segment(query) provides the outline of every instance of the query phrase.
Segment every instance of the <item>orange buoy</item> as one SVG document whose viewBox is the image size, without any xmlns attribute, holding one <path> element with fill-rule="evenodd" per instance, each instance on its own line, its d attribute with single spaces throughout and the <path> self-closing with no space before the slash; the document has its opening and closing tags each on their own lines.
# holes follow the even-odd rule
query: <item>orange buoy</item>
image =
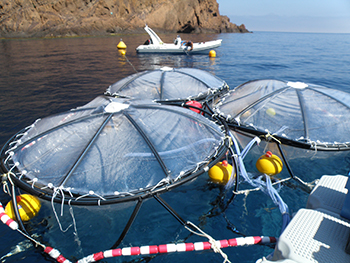
<svg viewBox="0 0 350 263">
<path fill-rule="evenodd" d="M 232 166 L 225 160 L 223 161 L 218 163 L 211 168 L 208 173 L 211 180 L 217 183 L 224 184 L 225 184 L 230 180 L 232 172 Z"/>
<path fill-rule="evenodd" d="M 272 176 L 281 172 L 283 167 L 283 164 L 280 158 L 272 153 L 271 151 L 267 151 L 266 154 L 262 155 L 258 160 L 257 159 L 256 166 L 259 172 Z"/>
</svg>

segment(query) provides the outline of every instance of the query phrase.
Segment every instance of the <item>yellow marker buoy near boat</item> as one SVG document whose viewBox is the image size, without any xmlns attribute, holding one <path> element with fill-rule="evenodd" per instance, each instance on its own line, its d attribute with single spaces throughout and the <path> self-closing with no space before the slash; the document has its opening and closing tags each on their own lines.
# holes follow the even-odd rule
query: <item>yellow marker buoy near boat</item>
<svg viewBox="0 0 350 263">
<path fill-rule="evenodd" d="M 41 204 L 38 198 L 34 196 L 27 194 L 24 194 L 17 196 L 17 203 L 19 214 L 22 220 L 24 221 L 28 221 L 32 218 L 37 215 L 41 207 Z M 11 219 L 16 220 L 16 217 L 13 208 L 12 200 L 6 205 L 5 210 L 5 212 Z"/>
<path fill-rule="evenodd" d="M 226 184 L 229 180 L 231 176 L 233 167 L 225 160 L 223 161 L 218 163 L 211 168 L 208 173 L 210 178 L 215 182 L 220 183 Z"/>
<path fill-rule="evenodd" d="M 281 172 L 283 167 L 283 164 L 280 158 L 272 153 L 271 151 L 267 151 L 266 154 L 262 155 L 258 160 L 257 159 L 256 166 L 259 172 L 266 174 L 271 176 L 277 174 Z"/>
<path fill-rule="evenodd" d="M 215 58 L 216 56 L 216 52 L 214 50 L 210 50 L 209 55 L 210 58 Z"/>
<path fill-rule="evenodd" d="M 121 40 L 123 39 L 121 39 L 117 46 L 118 49 L 126 49 L 127 48 L 126 44 Z"/>
</svg>

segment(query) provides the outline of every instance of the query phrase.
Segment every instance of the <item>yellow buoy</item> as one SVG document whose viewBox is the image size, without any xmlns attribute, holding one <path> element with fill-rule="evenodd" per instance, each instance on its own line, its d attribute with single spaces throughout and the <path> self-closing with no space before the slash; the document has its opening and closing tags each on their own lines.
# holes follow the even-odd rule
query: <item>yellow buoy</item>
<svg viewBox="0 0 350 263">
<path fill-rule="evenodd" d="M 214 58 L 216 57 L 216 52 L 214 50 L 210 50 L 209 55 L 209 57 Z"/>
<path fill-rule="evenodd" d="M 272 108 L 268 108 L 266 111 L 266 112 L 269 116 L 273 116 L 272 117 L 276 115 L 276 113 L 274 109 Z"/>
<path fill-rule="evenodd" d="M 280 158 L 269 151 L 268 151 L 257 160 L 256 165 L 257 168 L 259 172 L 269 175 L 273 175 L 277 174 L 281 172 L 283 167 L 283 164 Z"/>
<path fill-rule="evenodd" d="M 118 49 L 126 49 L 127 48 L 126 44 L 121 40 L 123 39 L 121 39 L 117 46 Z"/>
<path fill-rule="evenodd" d="M 119 52 L 119 54 L 123 56 L 126 54 L 126 50 L 125 49 L 121 49 L 117 51 Z"/>
<path fill-rule="evenodd" d="M 41 207 L 41 204 L 38 198 L 34 196 L 27 194 L 23 194 L 19 196 L 17 196 L 17 203 L 19 214 L 22 220 L 24 221 L 28 221 L 32 218 L 37 215 Z M 12 200 L 6 205 L 5 210 L 5 212 L 11 219 L 16 220 L 16 217 L 13 209 Z"/>
<path fill-rule="evenodd" d="M 211 168 L 208 173 L 210 178 L 215 182 L 220 183 L 226 184 L 229 180 L 231 176 L 233 167 L 225 160 L 223 161 L 218 163 Z"/>
</svg>

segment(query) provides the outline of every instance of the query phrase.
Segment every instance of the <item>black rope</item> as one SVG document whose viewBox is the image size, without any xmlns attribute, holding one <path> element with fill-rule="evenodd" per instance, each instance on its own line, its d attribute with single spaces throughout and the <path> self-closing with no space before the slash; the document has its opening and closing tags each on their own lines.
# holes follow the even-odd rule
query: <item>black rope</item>
<svg viewBox="0 0 350 263">
<path fill-rule="evenodd" d="M 183 225 L 186 226 L 187 224 L 185 220 L 181 218 L 181 216 L 168 204 L 161 198 L 159 194 L 157 194 L 153 196 L 163 207 Z"/>
<path fill-rule="evenodd" d="M 227 223 L 227 227 L 226 228 L 230 230 L 234 233 L 240 235 L 244 237 L 246 237 L 246 235 L 240 232 L 235 225 L 230 222 L 225 213 L 226 212 L 222 212 L 223 216 Z"/>
<path fill-rule="evenodd" d="M 276 143 L 281 154 L 283 160 L 289 173 L 290 173 L 291 178 L 295 180 L 295 181 L 299 183 L 299 184 L 302 188 L 302 189 L 308 193 L 312 192 L 311 191 L 311 188 L 305 185 L 298 177 L 294 176 L 293 172 L 285 156 L 282 148 L 279 142 L 276 142 Z"/>
<path fill-rule="evenodd" d="M 11 188 L 12 196 L 12 203 L 13 209 L 16 219 L 17 222 L 21 231 L 28 235 L 28 234 L 23 224 L 23 222 L 20 216 L 18 208 L 16 192 L 15 191 L 15 187 L 13 183 Z"/>
</svg>

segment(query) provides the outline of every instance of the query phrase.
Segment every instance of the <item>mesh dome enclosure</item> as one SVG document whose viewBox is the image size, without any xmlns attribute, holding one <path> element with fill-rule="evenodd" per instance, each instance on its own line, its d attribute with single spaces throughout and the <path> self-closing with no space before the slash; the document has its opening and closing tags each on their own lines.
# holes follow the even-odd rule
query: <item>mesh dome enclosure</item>
<svg viewBox="0 0 350 263">
<path fill-rule="evenodd" d="M 338 90 L 316 85 L 297 82 L 289 82 L 271 79 L 250 81 L 239 86 L 228 93 L 216 106 L 215 111 L 229 121 L 229 126 L 235 130 L 249 134 L 256 135 L 271 135 L 276 138 L 284 144 L 305 148 L 321 150 L 350 150 L 350 94 Z"/>
<path fill-rule="evenodd" d="M 143 71 L 129 76 L 111 85 L 104 94 L 107 95 L 128 98 L 145 99 L 154 100 L 160 102 L 164 101 L 171 102 L 183 102 L 189 100 L 201 100 L 205 99 L 209 96 L 214 96 L 224 92 L 227 92 L 229 88 L 225 81 L 222 80 L 208 72 L 199 69 L 191 68 L 174 68 L 164 67 L 160 69 Z"/>
<path fill-rule="evenodd" d="M 2 149 L 2 168 L 8 171 L 15 185 L 24 190 L 45 199 L 79 205 L 96 205 L 113 203 L 149 197 L 156 193 L 166 191 L 199 175 L 215 164 L 215 160 L 223 156 L 228 146 L 225 135 L 219 126 L 199 114 L 181 107 L 164 105 L 148 102 L 100 96 L 84 106 L 62 113 L 47 117 L 37 121 L 29 127 L 12 138 Z"/>
</svg>

